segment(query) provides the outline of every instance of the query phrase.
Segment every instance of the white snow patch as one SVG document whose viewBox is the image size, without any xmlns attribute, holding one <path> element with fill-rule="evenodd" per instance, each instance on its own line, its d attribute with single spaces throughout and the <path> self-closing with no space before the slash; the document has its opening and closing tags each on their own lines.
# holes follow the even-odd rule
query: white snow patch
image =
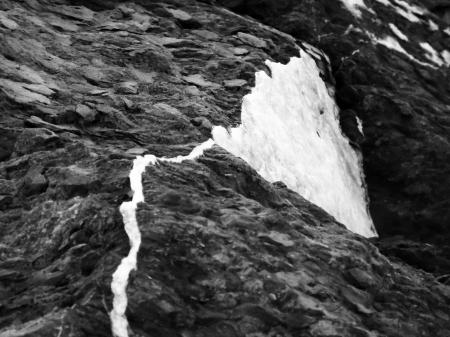
<svg viewBox="0 0 450 337">
<path fill-rule="evenodd" d="M 444 30 L 444 34 L 445 33 L 450 36 L 450 27 L 448 27 Z"/>
<path fill-rule="evenodd" d="M 407 11 L 397 6 L 393 6 L 398 14 L 402 16 L 411 22 L 420 22 L 420 18 L 416 16 L 413 12 Z"/>
<path fill-rule="evenodd" d="M 348 10 L 355 16 L 359 18 L 361 17 L 362 13 L 361 14 L 361 9 L 364 9 L 373 13 L 375 13 L 373 11 L 366 6 L 363 0 L 341 0 L 341 1 Z"/>
<path fill-rule="evenodd" d="M 444 61 L 441 58 L 439 54 L 429 43 L 425 42 L 422 42 L 418 44 L 426 51 L 425 57 L 428 59 L 439 66 L 443 66 L 444 65 Z"/>
<path fill-rule="evenodd" d="M 403 7 L 408 12 L 420 15 L 424 15 L 426 12 L 426 10 L 425 9 L 415 5 L 412 5 L 407 2 L 403 0 L 394 0 L 394 2 Z"/>
<path fill-rule="evenodd" d="M 406 51 L 395 38 L 389 35 L 388 35 L 384 37 L 380 39 L 381 38 L 375 38 L 375 42 L 379 44 L 383 45 L 390 49 L 397 51 L 408 56 L 408 58 L 412 59 L 416 59 Z"/>
<path fill-rule="evenodd" d="M 371 38 L 373 42 L 383 45 L 388 48 L 396 51 L 401 53 L 405 55 L 411 60 L 419 64 L 433 68 L 437 68 L 435 66 L 425 62 L 423 62 L 417 59 L 406 51 L 394 37 L 388 35 L 382 38 L 377 38 L 374 34 L 370 33 L 367 33 Z"/>
<path fill-rule="evenodd" d="M 325 84 L 319 76 L 319 70 L 312 57 L 301 49 L 301 58 L 293 57 L 287 65 L 266 61 L 271 71 L 271 78 L 263 71 L 256 73 L 256 83 L 251 93 L 245 96 L 242 104 L 241 125 L 228 131 L 220 126 L 214 127 L 212 131 L 214 141 L 233 154 L 242 158 L 269 182 L 282 181 L 289 187 L 310 201 L 323 208 L 352 231 L 368 237 L 377 235 L 367 208 L 367 197 L 361 165 L 361 159 L 357 152 L 350 146 L 348 139 L 343 136 L 338 122 L 338 109 L 334 101 L 329 95 Z"/>
<path fill-rule="evenodd" d="M 392 5 L 389 0 L 375 0 L 378 2 L 386 6 L 392 6 Z"/>
<path fill-rule="evenodd" d="M 422 15 L 426 13 L 425 9 L 414 5 L 410 5 L 410 4 L 404 1 L 400 0 L 392 0 L 397 4 L 393 4 L 388 0 L 375 0 L 378 2 L 384 5 L 389 7 L 393 7 L 396 12 L 408 20 L 412 22 L 419 22 L 422 20 L 416 15 Z"/>
<path fill-rule="evenodd" d="M 347 28 L 345 32 L 344 31 L 344 35 L 348 35 L 350 32 L 354 32 L 363 33 L 363 30 L 360 28 L 356 27 L 352 24 L 350 24 Z"/>
<path fill-rule="evenodd" d="M 364 135 L 363 126 L 363 124 L 361 120 L 357 115 L 356 117 L 357 125 L 358 129 L 362 135 Z"/>
<path fill-rule="evenodd" d="M 393 33 L 400 39 L 405 41 L 409 41 L 408 37 L 399 29 L 393 24 L 391 23 L 389 23 L 389 26 Z"/>
<path fill-rule="evenodd" d="M 120 209 L 123 219 L 125 230 L 129 238 L 131 247 L 128 256 L 122 259 L 120 264 L 114 273 L 112 277 L 111 289 L 114 296 L 113 301 L 113 308 L 110 314 L 112 328 L 112 332 L 115 337 L 128 337 L 128 322 L 125 313 L 128 301 L 126 292 L 130 271 L 137 269 L 137 256 L 141 242 L 141 234 L 137 223 L 136 212 L 137 207 L 140 202 L 144 202 L 144 198 L 142 182 L 142 174 L 147 166 L 151 164 L 154 165 L 159 161 L 163 161 L 180 163 L 186 160 L 192 160 L 202 155 L 204 151 L 214 145 L 214 141 L 211 139 L 194 148 L 190 154 L 186 156 L 179 156 L 172 158 L 159 158 L 152 155 L 138 156 L 133 162 L 133 167 L 129 174 L 130 184 L 133 194 L 132 200 L 121 204 Z"/>
<path fill-rule="evenodd" d="M 450 52 L 447 50 L 445 50 L 441 52 L 441 54 L 442 58 L 448 67 L 450 67 Z"/>
<path fill-rule="evenodd" d="M 429 18 L 428 22 L 430 30 L 435 31 L 439 30 L 439 26 L 433 21 L 430 19 Z"/>
<path fill-rule="evenodd" d="M 398 14 L 402 15 L 403 16 L 412 22 L 419 22 L 422 20 L 416 15 L 423 15 L 426 13 L 426 9 L 423 8 L 415 5 L 412 5 L 405 1 L 401 0 L 394 0 L 394 2 L 399 6 L 394 6 Z"/>
</svg>

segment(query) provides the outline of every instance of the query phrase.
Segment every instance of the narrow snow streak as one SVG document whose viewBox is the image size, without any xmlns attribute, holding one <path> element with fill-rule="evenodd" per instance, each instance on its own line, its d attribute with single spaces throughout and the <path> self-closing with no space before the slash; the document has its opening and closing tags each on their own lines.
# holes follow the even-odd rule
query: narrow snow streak
<svg viewBox="0 0 450 337">
<path fill-rule="evenodd" d="M 364 9 L 372 12 L 365 4 L 363 0 L 341 0 L 341 1 L 346 8 L 355 16 L 359 18 L 361 17 L 362 13 L 361 14 L 361 9 Z"/>
<path fill-rule="evenodd" d="M 413 61 L 424 66 L 425 66 L 437 69 L 435 68 L 437 67 L 427 62 L 423 62 L 419 60 L 407 52 L 401 45 L 398 40 L 393 37 L 389 35 L 382 37 L 384 38 L 379 38 L 374 35 L 375 34 L 369 33 L 368 34 L 370 38 L 371 38 L 373 42 L 378 44 L 383 45 L 388 48 L 396 51 L 403 54 Z"/>
<path fill-rule="evenodd" d="M 441 53 L 442 58 L 448 67 L 450 67 L 450 52 L 446 50 L 443 50 Z"/>
<path fill-rule="evenodd" d="M 228 131 L 220 126 L 213 128 L 212 132 L 215 142 L 233 154 L 244 159 L 263 177 L 270 182 L 281 181 L 310 201 L 322 207 L 351 230 L 367 237 L 377 236 L 367 208 L 367 198 L 360 157 L 350 145 L 348 139 L 343 136 L 338 122 L 338 109 L 334 101 L 329 95 L 325 84 L 320 77 L 320 72 L 313 58 L 301 49 L 301 58 L 293 57 L 287 65 L 266 61 L 271 70 L 272 77 L 261 71 L 256 74 L 256 83 L 251 93 L 244 97 L 242 106 L 241 125 Z"/>
<path fill-rule="evenodd" d="M 426 12 L 425 9 L 423 9 L 417 6 L 412 6 L 405 2 L 406 1 L 398 0 L 392 0 L 397 4 L 393 4 L 388 0 L 375 0 L 378 2 L 386 6 L 394 8 L 397 14 L 401 15 L 402 16 L 411 22 L 419 22 L 422 20 L 416 15 L 422 15 Z"/>
<path fill-rule="evenodd" d="M 162 161 L 180 163 L 186 160 L 193 160 L 202 155 L 204 151 L 210 148 L 214 145 L 214 141 L 210 139 L 194 148 L 190 154 L 186 156 L 179 156 L 172 158 L 159 158 L 153 155 L 138 156 L 133 163 L 133 167 L 129 175 L 130 183 L 133 194 L 132 200 L 122 203 L 120 209 L 123 219 L 125 230 L 129 238 L 131 248 L 127 257 L 123 258 L 120 264 L 114 273 L 111 285 L 111 289 L 114 296 L 113 303 L 113 308 L 110 314 L 113 335 L 116 337 L 128 337 L 128 322 L 125 314 L 128 301 L 126 291 L 130 272 L 137 268 L 137 256 L 141 242 L 141 234 L 137 223 L 136 212 L 137 207 L 140 202 L 144 202 L 144 198 L 142 182 L 142 175 L 148 165 L 155 165 L 158 161 Z"/>
<path fill-rule="evenodd" d="M 430 18 L 428 21 L 429 27 L 431 31 L 437 31 L 439 30 L 439 26 L 433 21 Z"/>
<path fill-rule="evenodd" d="M 439 66 L 443 66 L 444 65 L 444 61 L 441 58 L 439 54 L 429 43 L 425 42 L 422 42 L 418 44 L 426 51 L 425 57 L 428 59 Z"/>
<path fill-rule="evenodd" d="M 395 26 L 394 24 L 390 23 L 389 22 L 389 26 L 392 31 L 396 36 L 402 40 L 407 41 L 409 41 L 408 37 Z"/>
</svg>

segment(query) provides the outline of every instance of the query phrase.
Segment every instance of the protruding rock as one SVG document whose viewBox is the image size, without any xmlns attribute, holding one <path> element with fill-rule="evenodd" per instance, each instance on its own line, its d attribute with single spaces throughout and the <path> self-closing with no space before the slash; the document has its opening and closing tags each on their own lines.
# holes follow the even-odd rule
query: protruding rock
<svg viewBox="0 0 450 337">
<path fill-rule="evenodd" d="M 237 48 L 233 48 L 233 50 L 232 50 L 235 55 L 240 56 L 246 55 L 250 52 L 248 50 L 244 48 L 236 47 Z"/>
<path fill-rule="evenodd" d="M 67 167 L 59 167 L 49 168 L 46 174 L 48 178 L 50 188 L 64 192 L 66 197 L 77 195 L 83 195 L 87 193 L 92 189 L 95 189 L 99 182 L 98 177 L 92 169 L 84 168 L 76 165 L 72 165 Z"/>
<path fill-rule="evenodd" d="M 167 10 L 179 23 L 182 27 L 187 28 L 200 28 L 202 25 L 199 21 L 194 18 L 188 13 L 182 10 L 178 9 L 167 9 Z"/>
<path fill-rule="evenodd" d="M 207 40 L 213 40 L 211 41 L 217 40 L 219 39 L 219 35 L 217 33 L 207 30 L 201 29 L 203 30 L 192 30 L 191 32 L 194 34 Z"/>
<path fill-rule="evenodd" d="M 232 89 L 238 89 L 246 85 L 247 83 L 247 81 L 242 79 L 235 79 L 231 80 L 225 80 L 224 83 L 225 88 Z"/>
<path fill-rule="evenodd" d="M 88 106 L 83 104 L 78 104 L 75 109 L 76 114 L 80 117 L 83 121 L 91 123 L 95 121 L 97 114 L 97 112 Z"/>
<path fill-rule="evenodd" d="M 192 119 L 191 122 L 196 126 L 202 127 L 203 128 L 207 130 L 212 130 L 213 126 L 211 122 L 205 117 L 201 116 L 202 117 L 197 117 Z"/>
<path fill-rule="evenodd" d="M 46 104 L 51 104 L 51 101 L 47 97 L 42 94 L 33 91 L 27 84 L 16 82 L 10 80 L 4 79 L 0 79 L 0 89 L 4 91 L 10 98 L 19 103 L 34 103 L 34 102 Z M 28 86 L 28 88 L 25 87 Z"/>
<path fill-rule="evenodd" d="M 191 84 L 193 84 L 200 87 L 208 88 L 217 88 L 221 86 L 216 83 L 215 83 L 205 80 L 203 76 L 200 74 L 193 74 L 195 75 L 184 76 L 183 79 L 187 82 Z"/>
<path fill-rule="evenodd" d="M 267 48 L 268 45 L 266 41 L 262 39 L 251 34 L 240 32 L 237 35 L 237 36 L 240 40 L 246 44 L 247 44 L 256 48 Z"/>
<path fill-rule="evenodd" d="M 0 195 L 14 195 L 15 191 L 16 191 L 16 187 L 13 181 L 4 179 L 0 179 Z"/>
<path fill-rule="evenodd" d="M 15 145 L 15 151 L 19 154 L 25 154 L 41 150 L 46 149 L 54 148 L 58 146 L 59 137 L 53 132 L 45 128 L 32 128 L 28 129 L 24 129 L 21 134 L 17 138 Z"/>
<path fill-rule="evenodd" d="M 86 21 L 88 22 L 93 20 L 94 16 L 94 12 L 91 10 L 83 6 L 77 6 L 57 5 L 53 6 L 55 7 L 51 7 L 51 10 L 55 12 L 59 13 L 70 18 L 76 19 L 82 21 Z"/>
<path fill-rule="evenodd" d="M 367 272 L 362 269 L 358 268 L 353 268 L 348 271 L 348 276 L 351 282 L 357 287 L 361 289 L 365 289 L 374 287 L 377 283 L 377 282 L 370 273 Z"/>
<path fill-rule="evenodd" d="M 0 24 L 7 28 L 11 30 L 14 30 L 18 28 L 20 26 L 13 20 L 8 18 L 5 12 L 1 11 L 0 12 Z"/>
<path fill-rule="evenodd" d="M 22 180 L 20 186 L 20 192 L 23 196 L 27 196 L 44 192 L 48 185 L 48 182 L 46 178 L 42 173 L 42 168 L 38 167 L 30 169 Z"/>
<path fill-rule="evenodd" d="M 0 161 L 8 159 L 10 157 L 14 150 L 14 146 L 18 131 L 12 130 L 14 129 L 0 127 Z"/>
<path fill-rule="evenodd" d="M 138 89 L 139 87 L 137 82 L 133 81 L 125 81 L 127 82 L 122 82 L 118 84 L 116 88 L 116 92 L 122 94 L 126 94 L 133 95 L 138 93 Z"/>
</svg>

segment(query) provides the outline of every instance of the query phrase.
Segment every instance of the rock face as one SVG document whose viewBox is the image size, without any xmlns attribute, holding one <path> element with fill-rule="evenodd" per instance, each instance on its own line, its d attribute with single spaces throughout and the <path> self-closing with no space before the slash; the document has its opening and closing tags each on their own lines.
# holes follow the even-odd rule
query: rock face
<svg viewBox="0 0 450 337">
<path fill-rule="evenodd" d="M 450 30 L 445 19 L 445 10 L 448 6 L 439 1 L 405 2 L 392 0 L 360 1 L 283 1 L 261 0 L 235 1 L 219 0 L 220 3 L 242 14 L 249 15 L 324 50 L 330 59 L 332 72 L 335 79 L 337 103 L 342 110 L 342 127 L 352 141 L 362 149 L 373 218 L 381 238 L 399 235 L 419 243 L 430 243 L 446 249 L 450 235 L 450 175 L 450 74 L 447 54 L 450 50 Z M 357 129 L 353 115 L 362 119 L 364 139 Z M 450 271 L 449 263 L 446 271 Z"/>
<path fill-rule="evenodd" d="M 212 125 L 239 125 L 241 99 L 253 85 L 256 70 L 268 71 L 263 62 L 267 59 L 285 63 L 298 52 L 294 38 L 253 20 L 233 13 L 207 1 L 124 2 L 103 0 L 1 1 L 0 7 L 0 336 L 110 336 L 111 278 L 122 258 L 128 254 L 129 245 L 118 206 L 131 197 L 128 175 L 134 156 L 148 153 L 168 157 L 188 154 L 194 146 L 209 138 Z M 445 280 L 398 261 L 389 261 L 371 242 L 347 231 L 329 215 L 280 183 L 269 184 L 244 162 L 216 146 L 199 159 L 179 164 L 164 162 L 148 167 L 143 177 L 145 203 L 139 204 L 137 215 L 142 237 L 137 270 L 130 277 L 127 314 L 131 336 L 450 336 L 450 290 Z M 327 51 L 336 80 L 338 104 L 346 111 L 347 128 L 354 130 L 356 115 L 363 120 L 365 142 L 356 131 L 352 140 L 363 148 L 375 220 L 388 225 L 378 231 L 406 234 L 409 228 L 426 228 L 432 238 L 431 224 L 440 224 L 446 234 L 444 216 L 448 164 L 447 129 L 448 91 L 445 69 L 418 66 L 403 57 L 367 43 L 362 47 L 355 22 L 365 23 L 366 12 L 357 20 L 337 2 L 303 2 L 294 9 L 291 1 L 249 1 L 256 12 L 252 12 L 240 0 L 225 3 L 244 14 L 250 14 Z M 429 42 L 439 51 L 446 45 L 440 29 Z M 324 56 L 318 56 L 325 80 L 334 82 Z M 411 41 L 422 34 L 411 25 Z M 394 242 L 385 249 L 405 248 Z M 424 260 L 416 259 L 415 267 L 423 268 Z M 286 16 L 276 24 L 275 13 Z M 343 35 L 351 21 L 355 28 Z M 305 10 L 322 9 L 314 16 Z M 416 253 L 414 242 L 406 248 Z M 440 18 L 432 19 L 443 28 Z M 414 193 L 406 193 L 407 184 Z"/>
</svg>

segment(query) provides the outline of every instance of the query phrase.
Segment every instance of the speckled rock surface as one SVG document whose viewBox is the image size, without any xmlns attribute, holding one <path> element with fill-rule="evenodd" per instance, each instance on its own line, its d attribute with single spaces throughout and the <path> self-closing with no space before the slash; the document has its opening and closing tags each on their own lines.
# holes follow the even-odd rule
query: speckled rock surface
<svg viewBox="0 0 450 337">
<path fill-rule="evenodd" d="M 186 153 L 210 136 L 211 125 L 236 125 L 239 121 L 241 99 L 253 85 L 255 70 L 265 70 L 264 59 L 286 62 L 292 55 L 298 55 L 294 38 L 206 1 L 68 1 L 1 1 L 0 7 L 0 336 L 78 336 L 111 336 L 109 317 L 112 302 L 111 275 L 130 248 L 118 207 L 131 196 L 128 175 L 134 156 L 148 153 L 169 157 Z M 450 336 L 450 290 L 443 280 L 399 261 L 389 261 L 371 242 L 349 232 L 333 218 L 279 183 L 268 184 L 244 162 L 216 146 L 196 161 L 179 164 L 163 163 L 148 167 L 143 178 L 146 202 L 139 205 L 138 218 L 143 240 L 137 267 L 130 280 L 128 316 L 131 336 L 254 336 Z M 319 57 L 326 81 L 333 83 L 324 57 Z M 445 86 L 431 71 L 421 74 Z M 381 64 L 389 64 L 389 60 L 375 58 Z M 352 74 L 351 69 L 343 68 L 342 74 Z M 330 54 L 334 71 L 336 57 Z M 360 70 L 361 76 L 373 76 Z"/>
</svg>

